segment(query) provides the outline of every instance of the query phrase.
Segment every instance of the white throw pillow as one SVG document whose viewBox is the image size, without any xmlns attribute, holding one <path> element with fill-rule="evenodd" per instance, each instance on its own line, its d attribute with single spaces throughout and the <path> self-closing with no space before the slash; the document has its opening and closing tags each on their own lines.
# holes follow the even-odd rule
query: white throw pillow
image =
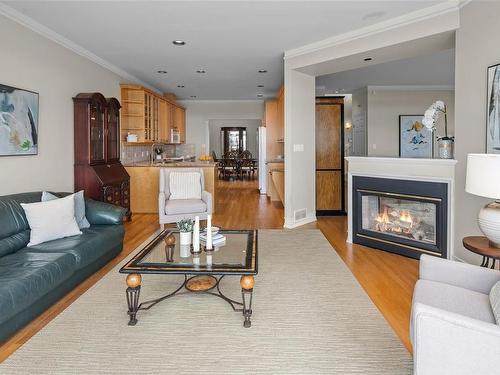
<svg viewBox="0 0 500 375">
<path fill-rule="evenodd" d="M 173 200 L 184 199 L 194 199 L 201 200 L 201 174 L 198 172 L 171 172 L 169 175 L 169 187 L 171 195 L 170 195 L 169 199 Z"/>
<path fill-rule="evenodd" d="M 90 224 L 86 218 L 85 213 L 85 206 L 84 191 L 82 190 L 73 194 L 75 203 L 75 217 L 80 229 L 90 228 Z M 44 191 L 42 194 L 41 201 L 43 202 L 50 201 L 56 199 L 60 199 L 60 198 L 48 192 Z"/>
<path fill-rule="evenodd" d="M 30 241 L 27 246 L 30 247 L 48 241 L 70 236 L 82 234 L 75 219 L 74 194 L 66 197 L 45 202 L 30 203 L 30 204 L 21 203 L 27 218 L 30 228 Z"/>
</svg>

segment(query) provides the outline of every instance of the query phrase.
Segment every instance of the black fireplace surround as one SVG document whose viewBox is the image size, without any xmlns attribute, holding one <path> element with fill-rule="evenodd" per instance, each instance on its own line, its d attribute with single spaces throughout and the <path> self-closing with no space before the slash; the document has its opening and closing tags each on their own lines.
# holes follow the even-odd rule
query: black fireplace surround
<svg viewBox="0 0 500 375">
<path fill-rule="evenodd" d="M 448 200 L 448 188 L 447 183 L 353 176 L 352 193 L 352 216 L 353 242 L 359 244 L 418 259 L 423 253 L 446 258 L 447 254 Z"/>
</svg>

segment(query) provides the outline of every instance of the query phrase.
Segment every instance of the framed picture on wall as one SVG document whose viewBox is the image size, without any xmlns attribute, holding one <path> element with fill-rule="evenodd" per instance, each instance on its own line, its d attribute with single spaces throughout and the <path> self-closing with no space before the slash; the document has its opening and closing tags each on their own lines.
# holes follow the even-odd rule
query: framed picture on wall
<svg viewBox="0 0 500 375">
<path fill-rule="evenodd" d="M 399 156 L 407 158 L 433 158 L 433 133 L 431 132 L 421 123 L 423 115 L 399 115 Z"/>
<path fill-rule="evenodd" d="M 0 156 L 33 155 L 38 154 L 38 126 L 39 104 L 39 97 L 38 93 L 9 86 L 0 84 Z"/>
<path fill-rule="evenodd" d="M 487 80 L 487 126 L 486 153 L 500 153 L 500 64 L 488 67 Z"/>
</svg>

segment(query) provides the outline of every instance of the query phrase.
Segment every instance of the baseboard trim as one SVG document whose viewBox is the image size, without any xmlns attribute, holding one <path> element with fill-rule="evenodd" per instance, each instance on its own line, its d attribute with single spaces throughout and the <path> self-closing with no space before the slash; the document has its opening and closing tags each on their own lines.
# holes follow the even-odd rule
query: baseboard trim
<svg viewBox="0 0 500 375">
<path fill-rule="evenodd" d="M 317 221 L 316 215 L 310 215 L 303 219 L 296 221 L 290 218 L 285 218 L 284 228 L 289 229 L 293 229 L 303 225 L 311 223 Z"/>
</svg>

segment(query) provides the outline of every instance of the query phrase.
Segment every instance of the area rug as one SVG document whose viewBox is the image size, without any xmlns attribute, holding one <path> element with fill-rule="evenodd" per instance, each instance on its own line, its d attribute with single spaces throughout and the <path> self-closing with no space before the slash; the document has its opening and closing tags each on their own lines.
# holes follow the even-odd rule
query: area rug
<svg viewBox="0 0 500 375">
<path fill-rule="evenodd" d="M 254 291 L 252 328 L 243 328 L 241 314 L 233 312 L 229 305 L 214 296 L 189 294 L 177 296 L 156 305 L 152 310 L 139 312 L 137 326 L 127 326 L 125 291 L 125 276 L 118 273 L 119 266 L 103 278 L 5 361 L 0 367 L 0 374 L 194 374 L 410 374 L 412 366 L 411 356 L 336 253 L 319 230 L 305 230 L 283 231 L 261 230 L 259 234 L 259 270 Z M 183 276 L 144 275 L 140 300 L 155 298 L 180 285 Z M 221 285 L 224 292 L 231 298 L 240 298 L 239 277 L 227 277 Z"/>
</svg>

